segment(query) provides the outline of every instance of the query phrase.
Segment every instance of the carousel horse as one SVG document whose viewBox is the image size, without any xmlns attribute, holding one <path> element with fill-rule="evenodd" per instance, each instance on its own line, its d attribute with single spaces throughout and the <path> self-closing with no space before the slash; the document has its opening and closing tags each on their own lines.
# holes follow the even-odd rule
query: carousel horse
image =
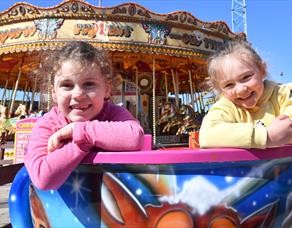
<svg viewBox="0 0 292 228">
<path fill-rule="evenodd" d="M 189 113 L 189 107 L 188 109 L 187 105 L 182 105 L 176 112 L 175 114 L 168 123 L 164 126 L 163 130 L 164 134 L 165 132 L 169 132 L 171 129 L 172 128 L 177 126 L 181 126 L 182 122 L 183 124 L 183 120 Z"/>
<path fill-rule="evenodd" d="M 181 135 L 181 134 L 189 132 L 200 127 L 202 120 L 204 116 L 204 113 L 195 112 L 192 106 L 190 105 L 183 105 L 178 109 L 170 102 L 166 102 L 163 104 L 159 104 L 160 110 L 160 117 L 158 121 L 157 120 L 157 125 L 161 125 L 165 124 L 162 131 L 163 133 L 170 132 L 173 127 L 178 127 L 178 129 L 176 133 L 176 135 Z"/>
<path fill-rule="evenodd" d="M 45 113 L 45 111 L 41 110 L 39 111 L 31 111 L 29 115 L 27 116 L 30 118 L 42 117 Z"/>
<path fill-rule="evenodd" d="M 166 103 L 161 103 L 159 104 L 160 110 L 160 117 L 158 121 L 157 120 L 157 125 L 161 125 L 165 123 L 167 123 L 172 119 L 173 119 L 176 114 L 176 107 L 170 102 L 164 102 Z"/>
<path fill-rule="evenodd" d="M 0 121 L 1 129 L 1 133 L 4 133 L 5 131 L 5 135 L 11 135 L 9 134 L 13 133 L 13 129 L 14 129 L 12 125 L 11 127 L 11 122 L 9 116 L 9 110 L 7 106 L 1 105 L 0 106 Z"/>
<path fill-rule="evenodd" d="M 15 112 L 14 113 L 13 117 L 8 118 L 8 109 L 6 106 L 6 110 L 7 110 L 5 114 L 1 114 L 1 116 L 3 115 L 7 117 L 5 121 L 2 122 L 2 127 L 7 133 L 9 135 L 13 134 L 16 130 L 16 122 L 20 119 L 26 118 L 26 106 L 24 104 L 20 104 L 17 108 Z"/>
<path fill-rule="evenodd" d="M 8 117 L 8 108 L 6 106 L 2 105 L 0 105 L 0 142 L 3 143 L 6 141 L 7 132 L 6 128 L 6 124 Z"/>
<path fill-rule="evenodd" d="M 21 119 L 25 118 L 27 114 L 26 109 L 26 105 L 24 104 L 19 104 L 19 105 L 14 113 L 16 117 L 17 116 L 20 120 Z"/>
<path fill-rule="evenodd" d="M 185 107 L 183 107 L 188 109 L 188 111 L 184 118 L 183 119 L 182 124 L 178 130 L 176 134 L 177 135 L 179 135 L 190 132 L 190 131 L 197 130 L 200 128 L 204 115 L 204 113 L 195 112 L 191 106 L 189 105 L 185 105 Z"/>
<path fill-rule="evenodd" d="M 181 135 L 185 133 L 187 133 L 194 130 L 194 129 L 198 129 L 200 125 L 196 124 L 192 116 L 187 116 L 183 119 L 182 124 L 179 128 L 176 133 L 176 135 Z"/>
<path fill-rule="evenodd" d="M 167 120 L 167 124 L 164 126 L 163 130 L 164 134 L 166 132 L 170 132 L 171 128 L 175 127 L 179 127 L 176 133 L 176 135 L 181 135 L 181 134 L 189 132 L 200 127 L 204 114 L 202 113 L 195 112 L 192 106 L 190 105 L 182 105 L 171 118 Z"/>
<path fill-rule="evenodd" d="M 5 105 L 0 105 L 0 120 L 1 122 L 7 119 L 8 117 L 8 107 L 4 106 Z"/>
</svg>

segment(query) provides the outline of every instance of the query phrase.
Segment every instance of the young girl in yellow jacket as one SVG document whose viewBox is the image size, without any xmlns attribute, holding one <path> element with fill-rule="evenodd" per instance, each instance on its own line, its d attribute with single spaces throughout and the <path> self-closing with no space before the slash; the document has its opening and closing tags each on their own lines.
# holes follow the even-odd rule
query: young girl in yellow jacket
<svg viewBox="0 0 292 228">
<path fill-rule="evenodd" d="M 267 74 L 266 69 L 266 65 L 250 44 L 245 41 L 230 41 L 221 49 L 210 58 L 208 64 L 208 71 L 213 88 L 219 93 L 219 99 L 212 107 L 204 119 L 200 131 L 200 146 L 204 148 L 211 147 L 228 147 L 251 148 L 261 148 L 272 147 L 292 143 L 292 95 L 288 86 L 279 84 L 265 79 Z"/>
</svg>

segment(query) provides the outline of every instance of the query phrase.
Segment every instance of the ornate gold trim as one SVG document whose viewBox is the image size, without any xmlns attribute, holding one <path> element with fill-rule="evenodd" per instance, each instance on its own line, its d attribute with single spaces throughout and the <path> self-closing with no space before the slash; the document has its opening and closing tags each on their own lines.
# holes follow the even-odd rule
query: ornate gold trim
<svg viewBox="0 0 292 228">
<path fill-rule="evenodd" d="M 200 50 L 193 50 L 181 48 L 175 48 L 167 46 L 151 46 L 141 45 L 133 43 L 126 43 L 128 44 L 120 43 L 94 42 L 90 41 L 90 43 L 97 47 L 100 47 L 106 50 L 112 51 L 125 52 L 129 52 L 133 53 L 137 52 L 141 53 L 157 55 L 164 55 L 180 57 L 192 57 L 201 58 L 205 59 L 210 53 L 205 52 Z M 24 52 L 31 51 L 29 52 L 44 50 L 49 50 L 47 49 L 53 50 L 57 48 L 60 48 L 66 44 L 69 40 L 67 41 L 58 41 L 34 42 L 28 43 L 28 42 L 20 44 L 2 45 L 0 48 L 0 55 L 18 52 Z"/>
</svg>

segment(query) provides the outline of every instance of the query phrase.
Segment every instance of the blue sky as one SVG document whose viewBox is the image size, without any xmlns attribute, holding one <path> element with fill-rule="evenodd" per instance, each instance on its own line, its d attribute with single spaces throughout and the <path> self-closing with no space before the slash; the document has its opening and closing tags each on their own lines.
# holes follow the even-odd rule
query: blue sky
<svg viewBox="0 0 292 228">
<path fill-rule="evenodd" d="M 276 81 L 284 83 L 292 82 L 292 47 L 291 43 L 292 37 L 292 15 L 291 11 L 292 7 L 292 0 L 246 0 L 247 10 L 247 27 L 248 39 L 266 62 L 268 66 L 269 78 Z M 180 10 L 189 12 L 202 21 L 225 21 L 232 29 L 231 17 L 232 0 L 131 0 L 157 13 L 167 13 Z M 25 1 L 34 5 L 46 7 L 55 5 L 63 1 L 61 0 L 27 0 Z M 102 0 L 102 6 L 114 6 L 128 1 L 116 0 Z M 7 0 L 0 3 L 0 12 L 13 5 L 18 0 Z M 88 0 L 87 2 L 95 5 L 99 5 L 99 0 Z M 279 76 L 282 71 L 284 76 Z"/>
</svg>

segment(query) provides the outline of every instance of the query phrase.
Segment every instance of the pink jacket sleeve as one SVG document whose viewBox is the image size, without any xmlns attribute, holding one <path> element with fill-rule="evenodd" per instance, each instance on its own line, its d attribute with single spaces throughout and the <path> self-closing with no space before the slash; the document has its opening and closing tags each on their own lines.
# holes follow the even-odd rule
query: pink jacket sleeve
<svg viewBox="0 0 292 228">
<path fill-rule="evenodd" d="M 46 118 L 43 118 L 38 120 L 30 138 L 29 144 L 27 146 L 26 151 L 24 157 L 24 162 L 29 174 L 31 179 L 35 186 L 41 189 L 46 190 L 51 189 L 55 189 L 62 185 L 71 173 L 78 165 L 87 154 L 87 152 L 81 149 L 78 145 L 73 142 L 69 142 L 61 148 L 56 150 L 52 153 L 48 154 L 47 151 L 47 145 L 49 137 L 54 133 L 54 128 Z"/>
<path fill-rule="evenodd" d="M 112 151 L 129 151 L 140 150 L 143 145 L 143 131 L 138 123 L 134 121 L 101 121 L 95 120 L 93 121 L 81 122 L 75 123 L 74 128 L 73 139 L 76 144 L 80 144 L 82 143 L 86 145 L 92 145 L 103 150 Z"/>
<path fill-rule="evenodd" d="M 104 121 L 95 120 L 84 122 L 77 122 L 74 126 L 73 141 L 77 144 L 81 145 L 81 144 L 94 146 L 103 150 L 112 151 L 130 151 L 139 150 L 143 148 L 144 133 L 143 129 L 139 123 L 125 108 L 111 104 L 109 104 L 103 114 L 110 120 L 104 120 L 103 115 L 99 118 Z"/>
</svg>

